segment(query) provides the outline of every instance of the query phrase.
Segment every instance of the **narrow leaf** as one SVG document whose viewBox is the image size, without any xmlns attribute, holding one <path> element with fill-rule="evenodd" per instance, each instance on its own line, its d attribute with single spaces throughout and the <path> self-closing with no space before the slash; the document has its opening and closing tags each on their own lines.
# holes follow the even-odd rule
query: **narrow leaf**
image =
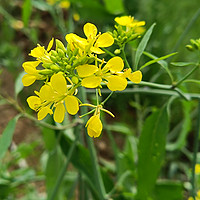
<svg viewBox="0 0 200 200">
<path fill-rule="evenodd" d="M 32 5 L 31 0 L 25 0 L 23 4 L 22 14 L 22 18 L 24 23 L 24 26 L 27 27 L 28 25 L 31 14 L 32 9 Z"/>
<path fill-rule="evenodd" d="M 138 152 L 139 156 L 138 165 L 138 188 L 137 199 L 141 200 L 148 199 L 148 197 L 151 197 L 154 188 L 164 157 L 166 140 L 166 136 L 168 131 L 169 122 L 168 121 L 167 107 L 166 106 L 151 115 L 146 119 L 139 141 Z"/>
<path fill-rule="evenodd" d="M 17 97 L 17 95 L 21 92 L 24 87 L 22 81 L 22 77 L 26 74 L 24 71 L 20 73 L 17 78 L 15 82 L 15 97 Z"/>
<path fill-rule="evenodd" d="M 159 58 L 157 58 L 146 63 L 142 66 L 141 65 L 140 70 L 147 66 L 148 66 L 157 62 L 161 60 L 167 59 L 167 58 L 172 56 L 178 53 L 176 52 L 174 53 L 172 53 L 165 56 L 163 56 Z"/>
<path fill-rule="evenodd" d="M 0 138 L 0 159 L 3 158 L 3 157 L 8 149 L 12 141 L 12 139 L 15 128 L 17 121 L 20 116 L 21 115 L 17 115 L 17 116 L 10 120 L 7 125 L 2 134 Z"/>
<path fill-rule="evenodd" d="M 190 62 L 172 62 L 171 64 L 175 66 L 181 67 L 184 66 L 192 65 L 196 65 L 198 63 Z"/>
<path fill-rule="evenodd" d="M 142 39 L 137 49 L 135 57 L 135 62 L 136 70 L 138 65 L 141 55 L 143 54 L 144 49 L 145 49 L 148 42 L 152 33 L 153 29 L 156 24 L 154 23 L 148 30 Z"/>
</svg>

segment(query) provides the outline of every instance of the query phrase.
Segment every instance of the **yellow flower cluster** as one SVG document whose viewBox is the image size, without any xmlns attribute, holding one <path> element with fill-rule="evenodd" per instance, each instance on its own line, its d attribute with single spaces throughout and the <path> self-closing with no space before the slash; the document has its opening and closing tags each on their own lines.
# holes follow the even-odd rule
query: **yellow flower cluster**
<svg viewBox="0 0 200 200">
<path fill-rule="evenodd" d="M 68 44 L 66 49 L 62 42 L 58 39 L 50 41 L 47 48 L 38 44 L 38 46 L 33 49 L 29 55 L 35 58 L 37 60 L 24 62 L 22 66 L 27 74 L 22 78 L 23 86 L 29 86 L 37 80 L 43 80 L 44 84 L 39 91 L 35 91 L 36 96 L 30 96 L 27 100 L 29 107 L 37 112 L 38 121 L 44 119 L 48 114 L 53 115 L 54 120 L 59 123 L 63 122 L 66 112 L 74 116 L 79 110 L 79 106 L 89 106 L 94 108 L 93 110 L 94 114 L 88 121 L 86 125 L 89 137 L 99 137 L 103 127 L 100 118 L 100 112 L 105 111 L 114 117 L 113 114 L 103 108 L 103 104 L 94 105 L 81 103 L 81 102 L 76 96 L 79 87 L 92 88 L 98 89 L 99 93 L 103 83 L 112 91 L 123 91 L 127 86 L 127 79 L 135 83 L 140 83 L 142 76 L 141 71 L 132 72 L 131 68 L 124 68 L 124 62 L 122 58 L 118 56 L 113 57 L 107 61 L 103 58 L 99 58 L 99 54 L 104 54 L 105 52 L 104 48 L 109 47 L 114 43 L 114 39 L 111 33 L 98 33 L 97 27 L 94 24 L 86 23 L 83 28 L 86 38 L 83 38 L 73 33 L 67 34 L 65 38 Z M 54 51 L 52 48 L 55 42 L 56 45 Z"/>
</svg>

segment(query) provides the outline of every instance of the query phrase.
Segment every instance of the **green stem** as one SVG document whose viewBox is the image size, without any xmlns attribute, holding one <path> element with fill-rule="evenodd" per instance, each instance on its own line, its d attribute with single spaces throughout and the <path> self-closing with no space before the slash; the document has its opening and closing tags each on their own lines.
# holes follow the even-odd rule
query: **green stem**
<svg viewBox="0 0 200 200">
<path fill-rule="evenodd" d="M 102 103 L 101 101 L 101 105 L 103 106 L 106 102 L 112 95 L 114 92 L 113 90 Z"/>
<path fill-rule="evenodd" d="M 117 56 L 108 50 L 104 48 L 101 49 L 104 51 L 112 57 L 113 57 Z"/>
<path fill-rule="evenodd" d="M 192 179 L 191 177 L 192 191 L 191 189 L 192 197 L 195 199 L 193 200 L 197 199 L 195 198 L 196 194 L 195 181 L 195 167 L 197 158 L 197 154 L 199 145 L 199 140 L 200 124 L 200 101 L 199 99 L 198 111 L 197 124 L 197 128 L 196 133 L 194 139 L 194 149 L 193 156 L 192 171 Z"/>
<path fill-rule="evenodd" d="M 127 60 L 126 55 L 124 49 L 125 49 L 125 45 L 123 45 L 122 49 L 121 47 L 122 56 L 126 66 L 129 68 L 131 68 Z"/>
<path fill-rule="evenodd" d="M 178 86 L 179 85 L 191 75 L 200 65 L 199 64 L 197 65 L 188 73 L 180 80 L 175 84 L 174 83 L 173 88 Z"/>
<path fill-rule="evenodd" d="M 102 178 L 100 171 L 100 169 L 98 163 L 96 151 L 94 145 L 93 141 L 87 134 L 86 138 L 86 142 L 87 140 L 88 148 L 90 153 L 93 169 L 92 168 L 95 179 L 94 181 L 95 181 L 94 185 L 96 186 L 96 190 L 98 191 L 100 198 L 100 200 L 104 200 L 106 195 L 106 193 Z M 80 95 L 83 102 L 87 102 L 86 97 L 86 92 L 84 88 L 80 88 Z M 87 112 L 87 108 L 85 107 L 84 106 L 82 110 L 85 112 Z M 87 118 L 86 117 L 84 120 L 85 124 L 87 120 Z"/>
<path fill-rule="evenodd" d="M 69 150 L 67 157 L 66 163 L 64 165 L 61 171 L 55 184 L 55 186 L 49 198 L 47 199 L 50 200 L 54 200 L 61 184 L 62 182 L 67 169 L 70 162 L 70 160 L 72 156 L 77 142 L 79 138 L 79 136 L 77 133 L 76 138 Z"/>
</svg>

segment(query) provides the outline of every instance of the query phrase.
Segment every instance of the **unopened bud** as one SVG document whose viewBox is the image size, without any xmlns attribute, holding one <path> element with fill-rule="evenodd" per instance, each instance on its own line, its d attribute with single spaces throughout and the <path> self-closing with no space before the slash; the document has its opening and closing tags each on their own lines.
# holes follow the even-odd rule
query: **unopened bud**
<svg viewBox="0 0 200 200">
<path fill-rule="evenodd" d="M 53 62 L 57 62 L 57 58 L 54 56 L 50 56 L 50 58 Z"/>
<path fill-rule="evenodd" d="M 52 64 L 53 63 L 43 63 L 42 67 L 43 66 L 45 68 L 50 69 Z"/>
<path fill-rule="evenodd" d="M 121 51 L 120 49 L 116 49 L 114 52 L 114 54 L 118 55 L 119 53 L 120 55 Z"/>
<path fill-rule="evenodd" d="M 51 69 L 56 72 L 60 71 L 60 67 L 57 65 L 53 64 L 52 66 L 51 64 Z"/>
<path fill-rule="evenodd" d="M 71 65 L 67 65 L 66 68 L 67 70 L 71 69 L 72 66 Z"/>
<path fill-rule="evenodd" d="M 66 51 L 65 47 L 61 41 L 57 39 L 56 40 L 56 48 L 57 50 L 60 49 L 65 52 Z"/>
<path fill-rule="evenodd" d="M 186 48 L 190 51 L 194 51 L 194 49 L 192 45 L 186 45 Z"/>
<path fill-rule="evenodd" d="M 198 43 L 193 39 L 190 40 L 190 41 L 192 45 L 195 49 L 198 49 L 199 47 Z"/>
<path fill-rule="evenodd" d="M 73 76 L 71 80 L 74 84 L 78 84 L 79 80 L 76 76 Z"/>
<path fill-rule="evenodd" d="M 54 50 L 49 51 L 51 52 L 51 55 L 56 57 L 57 56 L 57 52 Z"/>
<path fill-rule="evenodd" d="M 44 75 L 51 75 L 53 73 L 52 70 L 48 69 L 43 69 L 45 70 L 39 70 L 39 74 Z"/>
<path fill-rule="evenodd" d="M 65 57 L 65 52 L 64 54 L 63 50 L 59 49 L 57 51 L 59 56 L 61 57 Z"/>
</svg>

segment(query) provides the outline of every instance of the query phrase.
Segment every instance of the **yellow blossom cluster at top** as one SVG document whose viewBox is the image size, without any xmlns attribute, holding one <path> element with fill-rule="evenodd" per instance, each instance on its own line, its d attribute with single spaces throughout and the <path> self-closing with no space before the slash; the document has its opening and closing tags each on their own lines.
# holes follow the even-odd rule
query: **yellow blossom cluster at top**
<svg viewBox="0 0 200 200">
<path fill-rule="evenodd" d="M 127 86 L 127 79 L 137 84 L 141 82 L 142 76 L 141 71 L 134 71 L 130 68 L 125 68 L 123 59 L 119 56 L 115 56 L 106 61 L 105 58 L 99 57 L 100 54 L 105 54 L 105 49 L 104 48 L 112 46 L 115 41 L 113 34 L 108 32 L 104 33 L 100 33 L 95 25 L 91 23 L 86 23 L 83 28 L 86 38 L 81 37 L 73 33 L 66 34 L 67 48 L 59 39 L 52 39 L 46 48 L 38 44 L 30 53 L 29 55 L 35 58 L 35 61 L 28 61 L 23 63 L 23 68 L 26 73 L 22 79 L 23 85 L 28 86 L 32 85 L 37 80 L 42 80 L 44 84 L 39 91 L 35 91 L 36 96 L 30 96 L 27 100 L 29 107 L 37 112 L 38 121 L 44 119 L 48 114 L 53 115 L 54 120 L 59 123 L 63 122 L 66 112 L 72 115 L 77 114 L 80 106 L 88 106 L 93 107 L 94 114 L 88 121 L 86 125 L 89 137 L 98 137 L 101 133 L 103 127 L 100 118 L 100 112 L 102 111 L 106 112 L 112 116 L 115 116 L 107 110 L 103 108 L 103 104 L 92 105 L 90 104 L 82 103 L 76 96 L 79 87 L 91 88 L 95 88 L 100 92 L 103 83 L 112 91 L 123 91 Z M 115 19 L 120 24 L 121 22 L 119 19 Z M 52 48 L 55 42 L 55 49 Z"/>
</svg>

